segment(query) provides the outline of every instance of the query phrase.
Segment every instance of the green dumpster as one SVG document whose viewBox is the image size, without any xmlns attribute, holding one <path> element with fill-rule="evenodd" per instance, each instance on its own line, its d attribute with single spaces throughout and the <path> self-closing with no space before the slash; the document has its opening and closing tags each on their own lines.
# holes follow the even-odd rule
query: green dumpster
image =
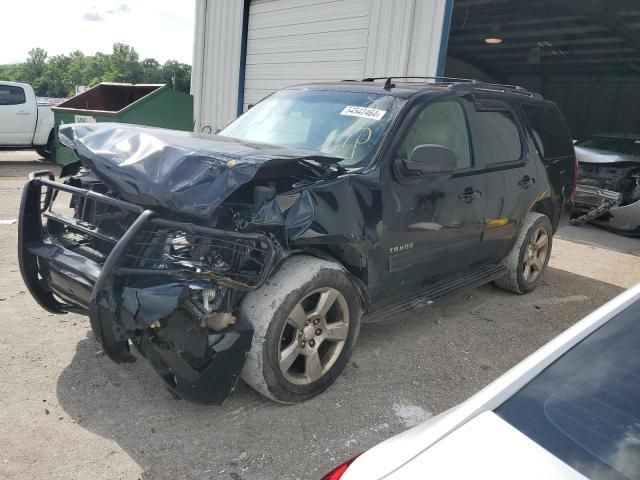
<svg viewBox="0 0 640 480">
<path fill-rule="evenodd" d="M 55 158 L 57 163 L 63 165 L 78 159 L 72 150 L 61 145 L 57 139 L 57 129 L 61 124 L 95 122 L 117 122 L 189 131 L 193 131 L 193 99 L 191 95 L 173 90 L 163 84 L 140 84 L 102 83 L 53 107 L 55 120 L 56 138 Z"/>
</svg>

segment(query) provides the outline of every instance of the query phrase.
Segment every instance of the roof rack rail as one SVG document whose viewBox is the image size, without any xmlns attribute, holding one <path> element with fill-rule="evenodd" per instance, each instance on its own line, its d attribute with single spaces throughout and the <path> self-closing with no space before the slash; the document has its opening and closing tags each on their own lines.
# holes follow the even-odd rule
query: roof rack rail
<svg viewBox="0 0 640 480">
<path fill-rule="evenodd" d="M 449 88 L 459 88 L 476 89 L 495 92 L 512 93 L 523 95 L 538 99 L 542 99 L 542 95 L 529 91 L 523 87 L 515 85 L 492 83 L 481 81 L 476 79 L 458 78 L 454 77 L 436 76 L 392 76 L 390 77 L 368 77 L 361 80 L 364 82 L 372 82 L 378 80 L 385 80 L 384 88 L 389 89 L 395 87 L 391 80 L 409 80 L 413 79 L 420 80 L 434 80 L 441 83 L 449 84 Z"/>
<path fill-rule="evenodd" d="M 362 80 L 364 82 L 372 82 L 376 80 L 398 80 L 417 79 L 436 80 L 440 80 L 444 83 L 462 82 L 477 83 L 483 83 L 477 80 L 461 78 L 450 77 L 440 76 L 388 76 L 384 77 L 369 77 Z"/>
</svg>

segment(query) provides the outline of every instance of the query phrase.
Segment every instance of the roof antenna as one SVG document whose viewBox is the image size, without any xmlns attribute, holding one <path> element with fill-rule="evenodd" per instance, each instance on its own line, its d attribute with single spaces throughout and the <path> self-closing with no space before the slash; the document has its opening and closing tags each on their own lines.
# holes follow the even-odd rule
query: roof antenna
<svg viewBox="0 0 640 480">
<path fill-rule="evenodd" d="M 384 86 L 382 87 L 386 90 L 390 90 L 396 86 L 393 84 L 392 83 L 392 77 L 388 77 L 385 82 Z"/>
</svg>

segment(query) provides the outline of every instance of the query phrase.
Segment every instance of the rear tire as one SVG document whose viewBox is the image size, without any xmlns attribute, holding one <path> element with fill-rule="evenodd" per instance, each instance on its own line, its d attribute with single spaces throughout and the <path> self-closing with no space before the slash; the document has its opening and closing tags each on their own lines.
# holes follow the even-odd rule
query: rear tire
<svg viewBox="0 0 640 480">
<path fill-rule="evenodd" d="M 52 131 L 49 136 L 46 146 L 35 148 L 36 152 L 45 160 L 49 161 L 53 159 L 54 141 L 54 136 Z"/>
<path fill-rule="evenodd" d="M 359 332 L 361 312 L 360 299 L 352 281 L 342 267 L 335 263 L 308 256 L 295 256 L 285 261 L 281 268 L 259 289 L 248 293 L 241 304 L 240 315 L 250 321 L 255 331 L 252 345 L 241 376 L 246 383 L 266 397 L 277 402 L 289 404 L 301 402 L 314 397 L 329 387 L 344 369 L 355 345 Z"/>
<path fill-rule="evenodd" d="M 536 288 L 548 263 L 551 253 L 553 236 L 551 223 L 548 217 L 540 213 L 530 212 L 526 218 L 517 240 L 511 251 L 504 261 L 507 271 L 505 275 L 494 282 L 498 287 L 519 294 L 529 293 Z"/>
</svg>

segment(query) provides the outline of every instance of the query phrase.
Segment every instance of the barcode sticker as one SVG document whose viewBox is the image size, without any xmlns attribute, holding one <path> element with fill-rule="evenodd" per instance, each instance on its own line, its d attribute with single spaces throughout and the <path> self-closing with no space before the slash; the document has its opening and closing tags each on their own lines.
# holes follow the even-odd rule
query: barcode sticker
<svg viewBox="0 0 640 480">
<path fill-rule="evenodd" d="M 385 115 L 386 111 L 366 107 L 354 106 L 347 106 L 342 110 L 341 115 L 352 116 L 374 120 L 379 120 Z"/>
</svg>

